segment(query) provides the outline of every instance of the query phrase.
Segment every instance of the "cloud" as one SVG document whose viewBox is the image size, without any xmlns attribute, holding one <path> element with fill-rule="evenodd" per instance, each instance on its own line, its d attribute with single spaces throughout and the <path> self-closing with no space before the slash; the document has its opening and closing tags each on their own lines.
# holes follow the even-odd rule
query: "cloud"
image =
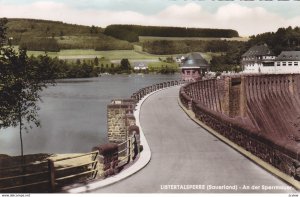
<svg viewBox="0 0 300 197">
<path fill-rule="evenodd" d="M 278 14 L 269 11 L 261 7 L 251 7 L 243 6 L 237 3 L 230 3 L 219 7 L 215 12 L 206 10 L 199 4 L 192 2 L 182 5 L 177 5 L 175 4 L 167 7 L 156 14 L 148 15 L 139 12 L 124 10 L 126 11 L 102 10 L 89 8 L 81 9 L 73 7 L 71 5 L 64 3 L 49 1 L 39 1 L 31 4 L 24 5 L 0 4 L 0 17 L 17 18 L 29 18 L 53 20 L 86 25 L 95 25 L 104 27 L 111 24 L 132 24 L 151 25 L 174 26 L 188 27 L 211 28 L 229 28 L 237 30 L 242 35 L 251 35 L 271 31 L 275 31 L 280 27 L 295 26 L 300 24 L 300 16 L 286 19 Z"/>
</svg>

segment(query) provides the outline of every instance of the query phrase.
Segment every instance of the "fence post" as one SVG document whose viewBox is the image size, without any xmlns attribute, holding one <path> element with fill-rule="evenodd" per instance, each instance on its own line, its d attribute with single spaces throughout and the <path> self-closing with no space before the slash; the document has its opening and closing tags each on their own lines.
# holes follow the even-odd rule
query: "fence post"
<svg viewBox="0 0 300 197">
<path fill-rule="evenodd" d="M 48 168 L 49 172 L 50 186 L 50 190 L 51 192 L 55 192 L 55 171 L 54 162 L 50 159 L 48 159 Z"/>
<path fill-rule="evenodd" d="M 132 159 L 135 160 L 135 159 L 139 153 L 139 147 L 137 143 L 136 135 L 134 133 L 133 138 L 132 146 L 133 150 L 132 152 L 133 154 Z"/>
<path fill-rule="evenodd" d="M 127 144 L 127 158 L 128 156 L 127 164 L 129 164 L 131 160 L 131 155 L 130 157 L 131 153 L 130 155 L 131 151 L 131 141 L 130 137 L 128 138 L 126 139 L 128 139 Z"/>
</svg>

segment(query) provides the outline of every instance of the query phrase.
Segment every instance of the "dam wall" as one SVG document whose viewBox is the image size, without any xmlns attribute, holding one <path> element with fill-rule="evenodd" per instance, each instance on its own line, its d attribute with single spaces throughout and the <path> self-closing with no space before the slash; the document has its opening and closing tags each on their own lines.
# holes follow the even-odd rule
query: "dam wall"
<svg viewBox="0 0 300 197">
<path fill-rule="evenodd" d="M 185 107 L 191 109 L 195 114 L 196 118 L 212 128 L 219 133 L 258 157 L 282 171 L 300 181 L 300 104 L 299 100 L 300 86 L 300 75 L 285 74 L 287 75 L 267 75 L 245 76 L 226 77 L 222 79 L 215 79 L 200 81 L 188 84 L 182 87 L 180 91 L 180 99 Z"/>
</svg>

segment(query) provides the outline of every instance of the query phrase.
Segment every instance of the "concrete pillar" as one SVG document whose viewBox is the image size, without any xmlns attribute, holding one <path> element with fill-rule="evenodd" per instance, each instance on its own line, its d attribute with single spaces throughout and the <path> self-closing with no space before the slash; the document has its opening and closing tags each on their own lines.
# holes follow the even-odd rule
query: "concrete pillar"
<svg viewBox="0 0 300 197">
<path fill-rule="evenodd" d="M 294 81 L 294 75 L 288 75 L 289 85 L 288 83 L 289 91 L 291 94 L 292 95 L 294 95 L 294 90 L 295 86 L 294 88 L 295 84 L 293 81 Z"/>
<path fill-rule="evenodd" d="M 222 111 L 225 115 L 229 116 L 229 98 L 230 90 L 231 78 L 229 77 L 225 77 L 224 82 L 224 96 L 222 100 L 221 101 L 221 105 Z"/>
<path fill-rule="evenodd" d="M 247 86 L 245 76 L 242 76 L 241 79 L 240 94 L 240 116 L 245 117 L 246 117 L 247 109 L 247 102 L 246 87 Z"/>
</svg>

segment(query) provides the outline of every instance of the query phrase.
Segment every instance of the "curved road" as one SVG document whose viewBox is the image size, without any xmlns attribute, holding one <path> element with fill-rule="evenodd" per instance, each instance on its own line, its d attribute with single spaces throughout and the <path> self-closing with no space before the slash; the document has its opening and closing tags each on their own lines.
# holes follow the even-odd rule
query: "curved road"
<svg viewBox="0 0 300 197">
<path fill-rule="evenodd" d="M 268 188 L 272 190 L 263 190 L 263 186 L 283 186 L 285 189 L 288 185 L 265 171 L 200 127 L 189 118 L 178 105 L 178 97 L 179 87 L 174 87 L 159 92 L 149 97 L 144 103 L 141 109 L 140 116 L 140 121 L 145 135 L 150 147 L 152 154 L 151 162 L 144 169 L 120 182 L 114 184 L 97 190 L 92 192 L 119 193 L 127 193 L 182 192 L 240 192 L 295 192 L 295 190 L 288 190 L 280 188 Z M 187 189 L 188 185 L 199 185 L 198 188 L 191 189 Z M 181 185 L 186 187 L 179 189 L 168 185 Z M 219 187 L 209 190 L 210 185 Z M 228 187 L 230 186 L 236 186 L 238 190 Z"/>
</svg>

